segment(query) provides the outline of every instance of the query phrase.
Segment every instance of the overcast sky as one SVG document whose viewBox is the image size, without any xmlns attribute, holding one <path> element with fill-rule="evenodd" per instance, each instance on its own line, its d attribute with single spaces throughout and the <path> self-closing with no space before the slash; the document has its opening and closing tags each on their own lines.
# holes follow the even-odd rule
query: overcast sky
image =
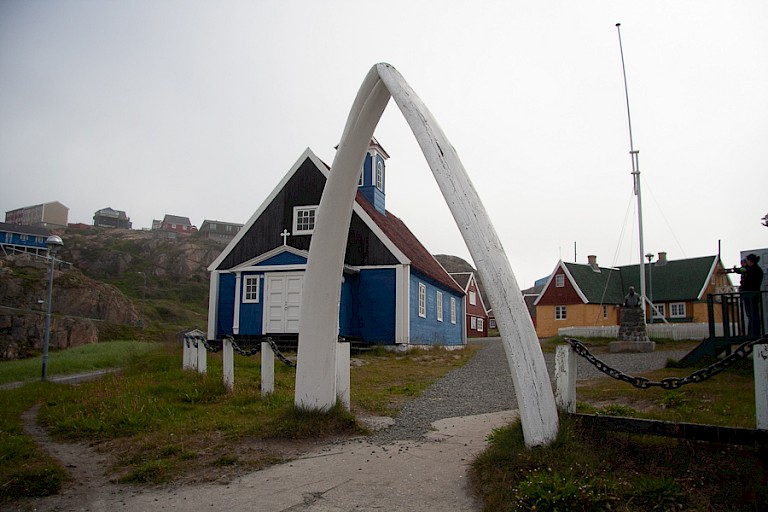
<svg viewBox="0 0 768 512">
<path fill-rule="evenodd" d="M 720 239 L 725 265 L 737 264 L 740 250 L 768 247 L 768 229 L 759 222 L 768 211 L 768 11 L 767 1 L 542 1 L 342 1 L 0 0 L 0 207 L 3 211 L 56 200 L 69 207 L 69 222 L 92 223 L 93 212 L 107 206 L 128 212 L 135 228 L 147 228 L 165 214 L 187 216 L 199 227 L 205 219 L 245 223 L 307 146 L 330 165 L 353 100 L 366 73 L 377 61 L 393 64 L 425 102 L 457 150 L 495 225 L 522 289 L 551 272 L 559 259 L 583 262 L 593 253 L 604 266 L 638 263 L 637 211 L 632 189 L 630 147 L 617 24 L 621 22 L 635 149 L 639 150 L 646 252 L 667 251 L 670 259 L 717 254 Z M 391 157 L 387 168 L 387 208 L 405 222 L 431 252 L 470 256 L 411 132 L 392 101 L 375 133 Z"/>
</svg>

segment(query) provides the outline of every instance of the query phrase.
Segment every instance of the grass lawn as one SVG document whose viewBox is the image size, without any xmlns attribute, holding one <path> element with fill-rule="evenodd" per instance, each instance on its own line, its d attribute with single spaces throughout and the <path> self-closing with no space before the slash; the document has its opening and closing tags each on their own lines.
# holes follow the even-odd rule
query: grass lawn
<svg viewBox="0 0 768 512">
<path fill-rule="evenodd" d="M 34 441 L 24 433 L 21 414 L 35 404 L 40 404 L 39 419 L 56 439 L 88 442 L 114 455 L 113 479 L 120 482 L 157 483 L 192 474 L 201 474 L 224 467 L 256 468 L 284 461 L 284 452 L 264 448 L 264 441 L 290 439 L 311 442 L 333 436 L 347 436 L 366 432 L 351 414 L 339 407 L 327 414 L 302 413 L 293 407 L 294 369 L 275 362 L 275 393 L 263 399 L 260 393 L 260 357 L 236 357 L 235 389 L 231 394 L 222 384 L 221 353 L 209 355 L 207 376 L 181 370 L 181 350 L 178 345 L 150 344 L 151 348 L 133 351 L 120 365 L 108 357 L 107 367 L 122 366 L 122 371 L 79 386 L 34 382 L 16 389 L 0 391 L 0 504 L 21 496 L 38 496 L 57 492 L 66 477 L 65 471 L 38 449 Z M 479 347 L 470 345 L 465 351 L 418 350 L 403 354 L 377 351 L 353 357 L 351 398 L 353 411 L 369 414 L 394 414 L 402 401 L 423 391 L 429 384 L 469 359 Z M 37 371 L 37 363 L 33 363 L 30 370 L 17 366 L 7 372 L 9 380 L 20 380 L 26 371 Z M 83 368 L 73 364 L 68 370 L 81 372 Z M 86 358 L 73 358 L 84 363 Z"/>
<path fill-rule="evenodd" d="M 667 511 L 690 510 L 756 511 L 768 509 L 768 449 L 689 441 L 595 430 L 577 424 L 567 417 L 561 417 L 561 429 L 557 441 L 548 447 L 528 449 L 524 444 L 520 423 L 493 432 L 488 449 L 477 458 L 472 467 L 473 481 L 487 511 Z M 641 390 L 609 377 L 579 382 L 577 386 L 577 412 L 751 428 L 755 427 L 754 379 L 751 359 L 740 362 L 709 380 L 674 390 L 651 389 Z M 642 375 L 655 381 L 668 377 L 684 377 L 695 370 L 669 368 Z"/>
</svg>

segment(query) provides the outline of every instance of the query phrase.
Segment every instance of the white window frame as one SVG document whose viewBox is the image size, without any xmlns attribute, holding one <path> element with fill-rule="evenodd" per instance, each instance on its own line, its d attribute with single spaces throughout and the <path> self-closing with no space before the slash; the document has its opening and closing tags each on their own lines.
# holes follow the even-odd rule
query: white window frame
<svg viewBox="0 0 768 512">
<path fill-rule="evenodd" d="M 438 322 L 443 322 L 443 295 L 441 291 L 436 291 L 436 316 Z"/>
<path fill-rule="evenodd" d="M 482 318 L 478 318 L 477 321 L 477 330 L 481 332 L 484 330 L 484 319 Z"/>
<path fill-rule="evenodd" d="M 565 305 L 556 305 L 554 310 L 555 318 L 556 321 L 565 320 L 567 319 L 567 306 Z"/>
<path fill-rule="evenodd" d="M 602 306 L 603 310 L 603 318 L 605 321 L 608 317 L 608 306 L 606 305 L 604 305 Z"/>
<path fill-rule="evenodd" d="M 470 290 L 469 293 L 469 298 L 468 298 L 470 306 L 471 305 L 476 305 L 477 302 L 476 297 L 476 292 Z"/>
<path fill-rule="evenodd" d="M 457 321 L 456 299 L 453 297 L 450 298 L 451 319 L 451 323 L 456 325 Z"/>
<path fill-rule="evenodd" d="M 426 303 L 426 284 L 419 282 L 418 285 L 418 316 L 422 318 L 427 318 Z"/>
<path fill-rule="evenodd" d="M 303 206 L 295 206 L 293 209 L 293 218 L 292 235 L 303 235 L 312 234 L 317 221 L 317 213 L 318 205 L 305 205 Z M 300 212 L 309 212 L 309 211 L 313 212 L 314 221 L 313 219 L 312 229 L 299 229 L 299 220 Z"/>
<path fill-rule="evenodd" d="M 243 303 L 259 303 L 260 283 L 260 275 L 250 275 L 248 276 L 243 276 L 243 281 L 242 285 L 243 291 Z"/>
<path fill-rule="evenodd" d="M 666 315 L 666 304 L 662 303 L 658 303 L 660 304 L 653 304 L 653 308 L 651 306 L 652 318 L 656 319 L 657 318 L 664 318 Z M 657 313 L 657 309 L 658 311 L 660 314 Z"/>
<path fill-rule="evenodd" d="M 686 308 L 686 302 L 679 302 L 677 303 L 670 303 L 670 318 L 685 318 L 687 313 Z"/>
<path fill-rule="evenodd" d="M 375 184 L 377 189 L 383 192 L 384 184 L 383 182 L 384 178 L 383 173 L 383 163 L 380 159 L 376 164 L 374 172 L 375 180 Z"/>
<path fill-rule="evenodd" d="M 477 317 L 471 316 L 470 319 L 470 328 L 474 330 L 478 329 L 477 328 Z"/>
<path fill-rule="evenodd" d="M 558 289 L 565 286 L 565 278 L 564 274 L 557 274 L 555 277 L 555 285 Z"/>
</svg>

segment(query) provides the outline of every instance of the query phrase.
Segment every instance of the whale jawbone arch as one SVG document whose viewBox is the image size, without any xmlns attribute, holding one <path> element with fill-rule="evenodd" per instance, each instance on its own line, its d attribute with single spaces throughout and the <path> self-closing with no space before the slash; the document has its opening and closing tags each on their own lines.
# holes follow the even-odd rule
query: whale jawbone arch
<svg viewBox="0 0 768 512">
<path fill-rule="evenodd" d="M 395 68 L 384 62 L 372 67 L 362 84 L 350 112 L 318 209 L 309 255 L 302 298 L 296 381 L 295 404 L 299 408 L 327 410 L 336 404 L 336 356 L 341 280 L 347 236 L 361 166 L 370 140 L 390 97 L 394 99 L 415 136 L 476 265 L 495 315 L 512 376 L 526 444 L 532 446 L 549 444 L 555 439 L 558 429 L 558 417 L 549 377 L 536 333 L 505 252 L 481 201 L 455 151 L 428 109 Z"/>
</svg>

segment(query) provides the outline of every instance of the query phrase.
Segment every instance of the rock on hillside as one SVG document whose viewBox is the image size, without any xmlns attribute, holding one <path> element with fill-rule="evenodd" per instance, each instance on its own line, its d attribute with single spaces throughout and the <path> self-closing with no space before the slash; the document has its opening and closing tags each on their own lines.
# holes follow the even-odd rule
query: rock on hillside
<svg viewBox="0 0 768 512">
<path fill-rule="evenodd" d="M 168 238 L 166 233 L 158 231 L 147 231 L 94 228 L 92 229 L 69 229 L 61 235 L 65 238 L 65 245 L 60 254 L 62 259 L 71 263 L 85 274 L 95 279 L 104 280 L 114 280 L 139 271 L 146 272 L 148 276 L 175 281 L 180 280 L 208 283 L 207 267 L 221 252 L 224 247 L 221 243 L 194 236 L 184 236 L 177 238 Z"/>
<path fill-rule="evenodd" d="M 111 324 L 135 325 L 139 316 L 132 302 L 115 287 L 89 278 L 76 268 L 62 265 L 55 270 L 52 306 L 51 333 L 49 343 L 50 348 L 66 348 L 97 342 L 100 330 Z M 39 352 L 43 345 L 46 306 L 43 301 L 47 296 L 49 260 L 31 255 L 15 255 L 0 259 L 0 359 L 10 359 L 27 356 Z"/>
</svg>

